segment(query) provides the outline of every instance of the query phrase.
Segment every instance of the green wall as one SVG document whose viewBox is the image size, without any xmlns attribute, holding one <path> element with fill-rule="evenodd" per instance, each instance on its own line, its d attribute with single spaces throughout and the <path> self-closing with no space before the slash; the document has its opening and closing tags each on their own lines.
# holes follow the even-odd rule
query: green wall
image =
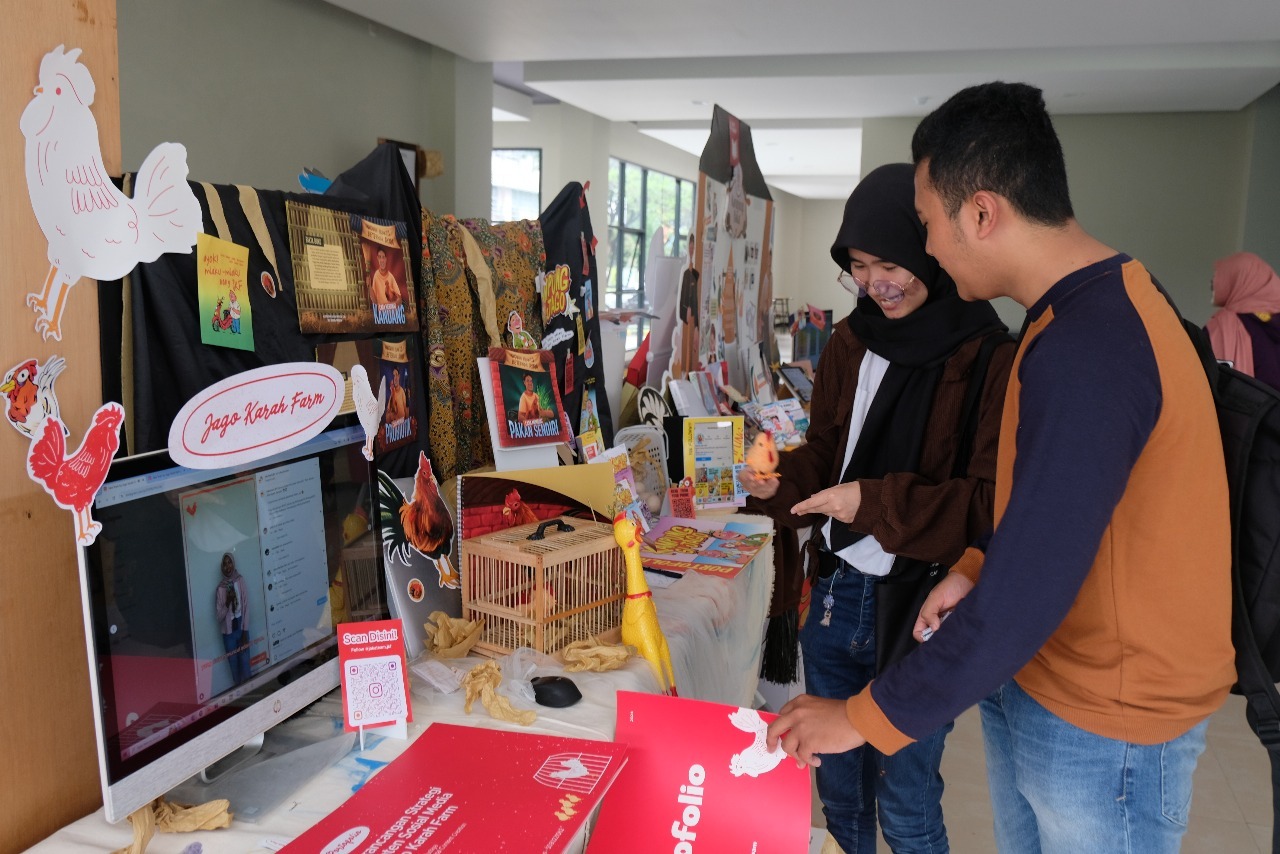
<svg viewBox="0 0 1280 854">
<path fill-rule="evenodd" d="M 1214 260 L 1239 249 L 1246 227 L 1246 191 L 1267 199 L 1269 206 L 1259 199 L 1256 217 L 1251 203 L 1249 220 L 1257 220 L 1265 209 L 1275 218 L 1280 189 L 1250 182 L 1248 163 L 1251 139 L 1255 153 L 1265 140 L 1273 147 L 1280 144 L 1280 128 L 1262 134 L 1262 120 L 1254 121 L 1252 108 L 1232 113 L 1065 115 L 1053 119 L 1064 148 L 1075 213 L 1085 228 L 1104 242 L 1141 260 L 1173 295 L 1186 317 L 1202 324 L 1212 312 L 1207 290 Z M 910 158 L 910 139 L 918 120 L 894 118 L 863 121 L 863 175 L 880 164 Z M 1015 304 L 996 306 L 1011 327 L 1021 323 L 1021 313 Z M 1280 179 L 1280 169 L 1274 156 L 1269 163 L 1273 183 Z M 1265 117 L 1280 126 L 1280 103 Z M 1271 240 L 1280 240 L 1273 227 Z"/>
<path fill-rule="evenodd" d="M 331 5 L 310 0 L 221 0 L 215 3 L 180 0 L 118 0 L 118 16 L 123 166 L 135 170 L 152 146 L 167 140 L 185 144 L 192 179 L 298 191 L 297 174 L 307 165 L 332 177 L 364 157 L 382 136 L 444 152 L 446 175 L 423 183 L 423 197 L 436 211 L 463 214 L 488 213 L 492 91 L 491 66 L 467 62 L 452 54 Z"/>
<path fill-rule="evenodd" d="M 1248 109 L 1252 119 L 1243 249 L 1257 253 L 1275 267 L 1280 268 L 1280 85 L 1252 104 Z"/>
</svg>

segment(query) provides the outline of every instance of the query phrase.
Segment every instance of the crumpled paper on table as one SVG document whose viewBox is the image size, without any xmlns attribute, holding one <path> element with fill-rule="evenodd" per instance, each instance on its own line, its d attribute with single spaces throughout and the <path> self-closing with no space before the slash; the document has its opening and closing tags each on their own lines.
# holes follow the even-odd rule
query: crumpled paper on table
<svg viewBox="0 0 1280 854">
<path fill-rule="evenodd" d="M 526 726 L 531 725 L 537 718 L 537 713 L 531 710 L 516 709 L 508 698 L 499 694 L 497 690 L 502 680 L 502 673 L 498 662 L 491 660 L 474 667 L 463 677 L 462 686 L 465 691 L 464 711 L 470 715 L 473 702 L 478 698 L 492 718 Z"/>
<path fill-rule="evenodd" d="M 192 806 L 172 803 L 160 798 L 129 815 L 128 819 L 133 827 L 134 839 L 131 844 L 117 850 L 112 854 L 144 854 L 149 843 L 156 832 L 171 833 L 218 829 L 229 826 L 232 820 L 229 800 L 219 799 Z"/>
<path fill-rule="evenodd" d="M 453 618 L 443 611 L 434 611 L 429 617 L 429 622 L 424 624 L 428 649 L 436 657 L 449 659 L 465 657 L 476 644 L 484 627 L 484 619 L 469 621 L 459 618 Z"/>
<path fill-rule="evenodd" d="M 592 637 L 574 642 L 561 649 L 561 654 L 564 660 L 564 670 L 568 672 L 605 672 L 617 669 L 623 665 L 632 654 L 632 648 L 619 644 L 601 644 Z"/>
</svg>

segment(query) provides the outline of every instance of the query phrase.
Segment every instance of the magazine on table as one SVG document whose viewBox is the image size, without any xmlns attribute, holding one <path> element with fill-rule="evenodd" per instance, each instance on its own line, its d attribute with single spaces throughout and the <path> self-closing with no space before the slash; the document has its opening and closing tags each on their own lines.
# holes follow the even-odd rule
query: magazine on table
<svg viewBox="0 0 1280 854">
<path fill-rule="evenodd" d="M 730 517 L 693 519 L 670 517 L 660 517 L 641 541 L 641 560 L 645 568 L 666 572 L 682 572 L 693 570 L 718 577 L 733 578 L 749 563 L 769 540 L 772 530 L 771 522 L 738 520 Z"/>
</svg>

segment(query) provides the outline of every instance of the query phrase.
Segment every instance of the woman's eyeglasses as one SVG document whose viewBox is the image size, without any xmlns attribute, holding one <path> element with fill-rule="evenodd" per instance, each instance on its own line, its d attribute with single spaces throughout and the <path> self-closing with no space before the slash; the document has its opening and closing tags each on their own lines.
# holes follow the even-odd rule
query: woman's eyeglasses
<svg viewBox="0 0 1280 854">
<path fill-rule="evenodd" d="M 855 294 L 860 298 L 869 294 L 897 302 L 905 297 L 906 290 L 917 279 L 913 274 L 906 283 L 898 283 L 891 280 L 876 280 L 868 282 L 862 280 L 847 271 L 841 271 L 836 280 L 848 291 Z"/>
</svg>

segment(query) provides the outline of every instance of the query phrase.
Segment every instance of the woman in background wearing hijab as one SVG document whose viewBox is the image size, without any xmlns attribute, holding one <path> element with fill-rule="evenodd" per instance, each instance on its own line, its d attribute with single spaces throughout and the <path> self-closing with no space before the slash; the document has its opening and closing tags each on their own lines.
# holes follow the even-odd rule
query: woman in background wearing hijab
<svg viewBox="0 0 1280 854">
<path fill-rule="evenodd" d="M 907 164 L 890 164 L 870 172 L 850 195 L 831 256 L 841 269 L 840 282 L 858 296 L 855 310 L 837 325 L 816 369 L 806 445 L 781 455 L 777 479 L 763 479 L 746 472 L 741 479 L 753 498 L 749 505 L 789 527 L 814 526 L 810 545 L 811 609 L 800 633 L 807 693 L 841 700 L 857 694 L 883 669 L 916 646 L 910 634 L 924 596 L 968 546 L 991 529 L 997 444 L 1005 390 L 1015 347 L 989 303 L 961 301 L 951 279 L 925 251 L 926 235 L 914 208 L 913 168 Z M 949 725 L 888 757 L 868 745 L 842 754 L 824 755 L 815 773 L 829 833 L 847 854 L 875 852 L 877 819 L 893 852 L 949 851 L 941 806 L 940 761 Z"/>
<path fill-rule="evenodd" d="M 1230 362 L 1237 370 L 1255 377 L 1273 387 L 1280 390 L 1280 276 L 1260 257 L 1252 253 L 1242 252 L 1225 257 L 1215 263 L 1212 283 L 1213 303 L 1222 308 L 1212 316 L 1206 327 L 1217 359 Z"/>
</svg>

